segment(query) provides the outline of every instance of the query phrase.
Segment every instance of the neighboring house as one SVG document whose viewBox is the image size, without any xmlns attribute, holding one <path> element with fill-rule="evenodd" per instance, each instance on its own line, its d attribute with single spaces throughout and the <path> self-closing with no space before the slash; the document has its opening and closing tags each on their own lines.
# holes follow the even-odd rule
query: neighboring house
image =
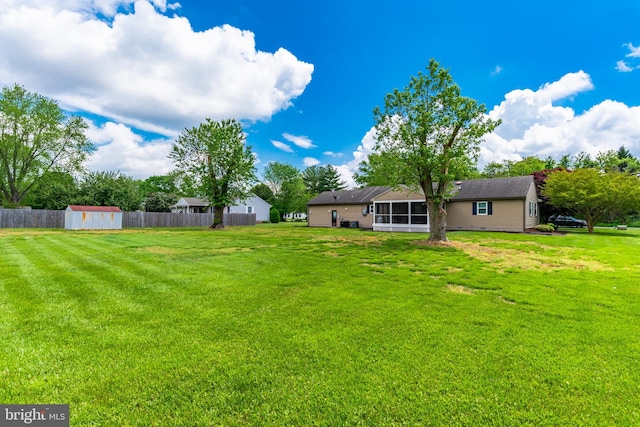
<svg viewBox="0 0 640 427">
<path fill-rule="evenodd" d="M 236 200 L 235 204 L 226 208 L 224 212 L 229 213 L 256 214 L 256 222 L 269 222 L 270 204 L 256 195 L 252 195 L 244 201 Z M 187 197 L 181 199 L 174 205 L 170 207 L 172 213 L 212 213 L 213 209 L 207 200 L 202 198 L 191 198 Z"/>
<path fill-rule="evenodd" d="M 320 227 L 339 227 L 348 223 L 360 228 L 367 228 L 371 229 L 373 225 L 373 217 L 371 209 L 374 197 L 375 197 L 391 189 L 391 187 L 378 186 L 355 190 L 328 191 L 322 193 L 307 203 L 307 218 L 309 226 Z"/>
<path fill-rule="evenodd" d="M 539 223 L 538 202 L 533 176 L 481 179 L 455 182 L 455 194 L 446 202 L 447 218 L 447 230 L 476 230 L 521 232 L 534 227 Z M 332 227 L 339 227 L 343 218 L 350 221 L 359 221 L 359 227 L 382 231 L 429 232 L 429 222 L 424 195 L 420 192 L 413 192 L 404 186 L 394 190 L 390 187 L 370 187 L 365 189 L 323 193 L 308 203 L 309 215 L 309 226 Z"/>
<path fill-rule="evenodd" d="M 296 212 L 292 213 L 287 213 L 284 215 L 284 219 L 287 220 L 306 220 L 307 218 L 307 214 L 305 213 L 299 212 Z"/>
<path fill-rule="evenodd" d="M 231 213 L 256 214 L 256 222 L 268 222 L 270 219 L 270 213 L 271 205 L 260 197 L 252 194 L 249 198 L 243 201 L 237 200 L 235 204 L 232 206 L 227 207 L 226 212 Z"/>
<path fill-rule="evenodd" d="M 180 198 L 176 203 L 170 207 L 172 213 L 209 213 L 213 212 L 213 208 L 209 206 L 209 202 L 205 199 L 198 198 L 192 197 L 186 197 L 184 198 Z"/>
</svg>

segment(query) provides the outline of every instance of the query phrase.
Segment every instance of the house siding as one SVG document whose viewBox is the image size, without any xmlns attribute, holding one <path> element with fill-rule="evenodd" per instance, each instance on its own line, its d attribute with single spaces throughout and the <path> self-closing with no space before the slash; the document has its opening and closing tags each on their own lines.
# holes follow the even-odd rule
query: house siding
<svg viewBox="0 0 640 427">
<path fill-rule="evenodd" d="M 368 204 L 352 204 L 350 205 L 340 204 L 334 205 L 327 205 L 309 206 L 307 218 L 309 227 L 332 227 L 332 210 L 336 210 L 338 215 L 336 227 L 340 227 L 340 221 L 358 221 L 359 228 L 372 228 L 373 217 L 370 213 L 363 215 L 363 210 L 367 209 Z"/>
<path fill-rule="evenodd" d="M 271 205 L 259 197 L 254 195 L 243 201 L 236 200 L 235 204 L 227 208 L 227 212 L 232 214 L 237 213 L 244 214 L 248 213 L 248 207 L 251 207 L 253 211 L 252 213 L 256 215 L 256 220 L 259 222 L 268 222 L 270 219 L 270 211 Z"/>
<path fill-rule="evenodd" d="M 529 203 L 531 202 L 537 204 L 538 197 L 537 196 L 537 192 L 534 184 L 532 183 L 527 194 L 525 201 L 524 207 L 525 229 L 533 228 L 539 224 L 539 206 L 536 207 L 535 215 L 529 215 Z"/>
<path fill-rule="evenodd" d="M 374 200 L 379 202 L 386 201 L 425 201 L 425 196 L 421 193 L 409 191 L 405 189 L 403 190 L 390 190 L 378 196 Z"/>
<path fill-rule="evenodd" d="M 520 200 L 486 200 L 492 202 L 492 215 L 473 215 L 473 201 L 449 202 L 446 207 L 447 211 L 447 230 L 509 231 L 520 232 L 524 231 L 524 223 L 523 214 L 524 202 L 521 198 Z"/>
</svg>

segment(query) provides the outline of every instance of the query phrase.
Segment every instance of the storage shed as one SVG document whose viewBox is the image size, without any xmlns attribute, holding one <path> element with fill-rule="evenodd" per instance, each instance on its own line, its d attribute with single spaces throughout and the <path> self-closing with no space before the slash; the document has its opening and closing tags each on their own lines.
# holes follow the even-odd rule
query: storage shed
<svg viewBox="0 0 640 427">
<path fill-rule="evenodd" d="M 101 230 L 108 229 L 122 229 L 122 219 L 123 215 L 120 208 L 113 206 L 91 206 L 69 205 L 65 211 L 65 229 L 77 230 L 86 229 L 97 229 Z"/>
</svg>

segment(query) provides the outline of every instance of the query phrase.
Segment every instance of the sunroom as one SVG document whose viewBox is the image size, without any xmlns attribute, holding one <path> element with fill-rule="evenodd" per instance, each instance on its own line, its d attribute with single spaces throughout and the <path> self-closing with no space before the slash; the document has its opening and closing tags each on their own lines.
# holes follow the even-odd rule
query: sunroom
<svg viewBox="0 0 640 427">
<path fill-rule="evenodd" d="M 372 210 L 374 214 L 373 223 L 373 227 L 374 231 L 422 232 L 429 232 L 429 221 L 426 204 L 424 200 L 377 200 L 373 202 Z"/>
</svg>

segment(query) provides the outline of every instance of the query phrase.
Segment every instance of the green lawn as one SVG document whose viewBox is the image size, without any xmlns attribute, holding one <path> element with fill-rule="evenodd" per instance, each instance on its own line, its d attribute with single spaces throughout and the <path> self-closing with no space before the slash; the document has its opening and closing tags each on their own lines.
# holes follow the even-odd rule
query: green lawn
<svg viewBox="0 0 640 427">
<path fill-rule="evenodd" d="M 432 247 L 421 244 L 425 235 L 365 232 L 351 229 L 313 229 L 295 223 L 263 225 L 217 231 L 172 229 L 75 232 L 60 230 L 0 230 L 0 403 L 70 403 L 71 426 L 352 425 L 388 426 L 393 425 L 640 425 L 640 230 L 598 230 L 593 236 L 579 230 L 556 236 L 465 232 L 450 233 L 451 247 Z"/>
</svg>

